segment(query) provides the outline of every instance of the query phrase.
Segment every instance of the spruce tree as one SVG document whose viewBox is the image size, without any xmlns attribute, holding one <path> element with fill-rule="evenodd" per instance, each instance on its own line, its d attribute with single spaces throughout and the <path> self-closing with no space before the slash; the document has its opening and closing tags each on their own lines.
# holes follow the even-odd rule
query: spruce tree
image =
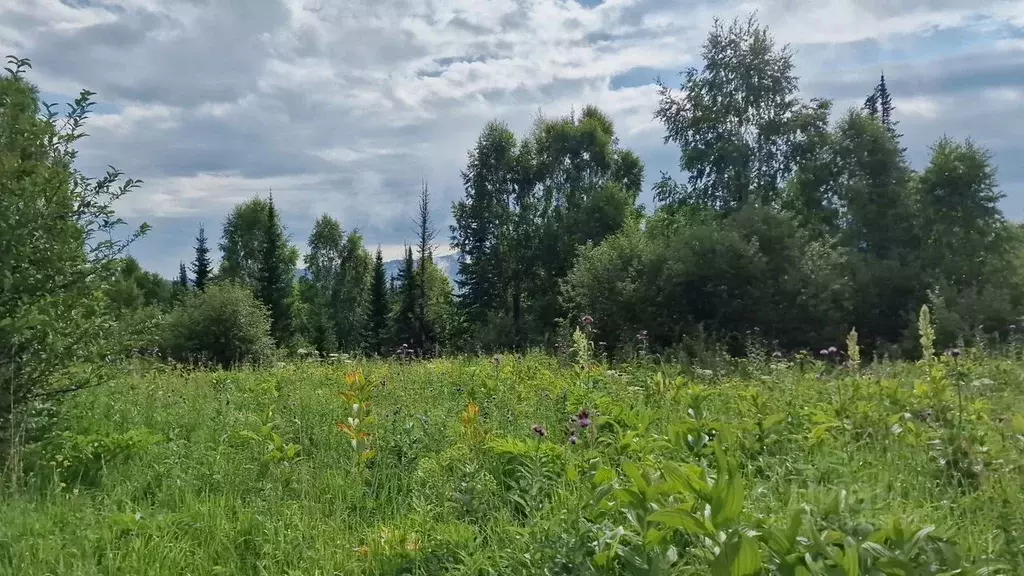
<svg viewBox="0 0 1024 576">
<path fill-rule="evenodd" d="M 402 269 L 399 273 L 397 303 L 393 321 L 394 339 L 396 344 L 400 346 L 404 344 L 415 351 L 421 349 L 422 343 L 419 339 L 416 318 L 417 299 L 419 292 L 417 285 L 418 276 L 412 247 L 407 245 Z"/>
<path fill-rule="evenodd" d="M 879 117 L 879 105 L 877 92 L 873 91 L 870 95 L 866 97 L 863 107 L 863 109 L 871 118 L 876 119 Z"/>
<path fill-rule="evenodd" d="M 437 233 L 433 226 L 430 218 L 429 197 L 429 192 L 427 184 L 423 182 L 418 207 L 417 221 L 418 241 L 417 253 L 418 259 L 415 306 L 416 338 L 420 348 L 425 351 L 434 347 L 435 341 L 435 329 L 431 324 L 428 315 L 428 304 L 429 298 L 427 276 L 429 272 L 429 267 L 433 265 L 433 242 Z"/>
<path fill-rule="evenodd" d="M 898 142 L 903 135 L 896 131 L 896 126 L 900 123 L 892 116 L 895 109 L 891 94 L 888 89 L 884 73 L 882 73 L 879 81 L 870 95 L 867 97 L 863 106 L 864 111 L 872 118 L 878 121 L 884 126 L 891 137 Z M 905 147 L 898 148 L 901 153 L 907 151 Z"/>
<path fill-rule="evenodd" d="M 271 194 L 267 207 L 267 223 L 258 270 L 258 295 L 260 300 L 268 309 L 271 319 L 272 335 L 279 346 L 286 343 L 289 337 L 291 325 L 290 312 L 287 299 L 291 290 L 291 278 L 282 260 L 281 255 L 285 241 L 278 214 Z"/>
<path fill-rule="evenodd" d="M 207 285 L 212 271 L 212 262 L 209 256 L 210 251 L 207 244 L 207 240 L 204 227 L 200 225 L 195 247 L 195 257 L 191 265 L 191 269 L 194 275 L 194 286 L 199 291 L 205 291 Z"/>
<path fill-rule="evenodd" d="M 187 274 L 186 266 L 183 262 L 179 262 L 179 275 L 175 285 L 183 289 L 187 289 L 189 285 L 188 275 Z"/>
<path fill-rule="evenodd" d="M 883 125 L 892 133 L 895 128 L 895 122 L 892 116 L 894 110 L 894 106 L 892 102 L 892 98 L 887 88 L 885 77 L 883 73 L 877 86 L 876 91 L 878 102 L 880 119 Z"/>
<path fill-rule="evenodd" d="M 390 308 L 388 288 L 388 281 L 380 247 L 377 248 L 371 280 L 369 317 L 367 322 L 366 347 L 367 352 L 376 355 L 382 355 L 388 334 L 388 319 Z"/>
</svg>

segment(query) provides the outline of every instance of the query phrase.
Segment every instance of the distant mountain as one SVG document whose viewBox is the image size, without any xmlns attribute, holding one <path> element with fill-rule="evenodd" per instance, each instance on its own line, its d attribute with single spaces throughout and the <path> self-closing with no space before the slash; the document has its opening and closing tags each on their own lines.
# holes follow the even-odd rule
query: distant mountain
<svg viewBox="0 0 1024 576">
<path fill-rule="evenodd" d="M 434 257 L 434 262 L 451 281 L 454 285 L 459 273 L 458 253 L 454 253 L 446 255 Z M 386 276 L 390 279 L 392 275 L 397 277 L 402 267 L 403 263 L 403 259 L 397 259 L 384 262 Z M 296 270 L 296 280 L 308 276 L 308 274 L 304 268 L 300 268 Z"/>
<path fill-rule="evenodd" d="M 434 262 L 449 279 L 454 284 L 459 272 L 458 255 L 454 253 L 446 255 L 434 257 Z M 389 279 L 392 275 L 397 276 L 403 265 L 403 259 L 389 260 L 384 263 L 386 274 Z"/>
</svg>

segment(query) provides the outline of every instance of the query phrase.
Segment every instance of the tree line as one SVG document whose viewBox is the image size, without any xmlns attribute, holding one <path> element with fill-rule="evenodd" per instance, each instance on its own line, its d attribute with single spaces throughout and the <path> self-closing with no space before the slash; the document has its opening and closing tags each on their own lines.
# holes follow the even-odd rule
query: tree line
<svg viewBox="0 0 1024 576">
<path fill-rule="evenodd" d="M 1021 230 L 1001 214 L 995 169 L 987 151 L 972 142 L 943 138 L 933 144 L 929 164 L 919 172 L 910 167 L 884 74 L 859 109 L 836 111 L 828 98 L 801 99 L 790 48 L 776 45 L 767 28 L 750 19 L 715 23 L 702 48 L 703 65 L 685 70 L 678 90 L 659 81 L 659 102 L 654 115 L 666 128 L 665 142 L 679 147 L 683 182 L 665 175 L 653 185 L 657 206 L 648 214 L 636 202 L 644 168 L 633 152 L 619 148 L 611 120 L 593 106 L 561 119 L 539 121 L 528 134 L 518 137 L 504 125 L 493 122 L 482 131 L 463 174 L 466 196 L 453 207 L 452 245 L 465 255 L 459 304 L 472 340 L 496 348 L 552 347 L 586 316 L 598 347 L 617 354 L 717 345 L 737 354 L 752 342 L 781 351 L 839 346 L 854 327 L 869 350 L 879 354 L 916 355 L 917 313 L 925 303 L 931 308 L 941 343 L 1005 336 L 1016 330 L 1022 302 Z"/>
<path fill-rule="evenodd" d="M 928 303 L 942 344 L 1007 335 L 1015 330 L 1024 300 L 1021 229 L 1001 214 L 995 168 L 987 151 L 972 142 L 943 138 L 933 144 L 929 162 L 920 172 L 910 167 L 896 117 L 896 102 L 883 75 L 859 108 L 839 111 L 828 98 L 801 98 L 789 47 L 776 45 L 768 29 L 752 18 L 715 23 L 703 45 L 701 66 L 684 70 L 678 89 L 661 82 L 654 116 L 665 128 L 665 143 L 679 148 L 680 181 L 665 174 L 653 185 L 655 205 L 649 209 L 638 202 L 644 186 L 644 162 L 621 144 L 610 116 L 592 105 L 559 117 L 541 117 L 522 135 L 497 120 L 483 127 L 460 174 L 465 194 L 451 206 L 452 224 L 445 239 L 432 223 L 429 187 L 422 185 L 413 244 L 406 247 L 399 274 L 388 278 L 380 248 L 372 254 L 361 235 L 325 213 L 315 221 L 303 254 L 290 240 L 271 195 L 239 203 L 221 225 L 217 264 L 205 228 L 198 229 L 193 262 L 181 264 L 177 280 L 166 281 L 119 252 L 106 266 L 100 292 L 127 332 L 158 334 L 135 344 L 160 348 L 173 357 L 227 363 L 268 355 L 274 348 L 330 354 L 423 355 L 557 348 L 570 344 L 582 317 L 598 348 L 620 358 L 647 351 L 718 349 L 740 354 L 751 341 L 783 351 L 839 345 L 854 327 L 869 351 L 898 355 L 915 354 L 918 309 Z M 455 286 L 434 263 L 435 246 L 446 239 L 460 257 Z M 301 257 L 304 274 L 295 278 Z"/>
</svg>

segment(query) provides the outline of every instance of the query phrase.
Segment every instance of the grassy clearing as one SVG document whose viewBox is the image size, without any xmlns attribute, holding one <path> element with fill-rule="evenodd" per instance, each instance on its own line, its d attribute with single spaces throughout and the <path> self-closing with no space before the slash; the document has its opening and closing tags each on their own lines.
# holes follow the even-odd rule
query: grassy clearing
<svg viewBox="0 0 1024 576">
<path fill-rule="evenodd" d="M 1012 574 L 1024 565 L 1024 379 L 1019 362 L 968 355 L 924 365 L 878 365 L 857 374 L 818 362 L 741 361 L 719 374 L 680 374 L 678 368 L 641 365 L 619 369 L 566 367 L 544 356 L 406 364 L 377 362 L 337 366 L 298 364 L 267 371 L 185 372 L 153 367 L 72 399 L 57 440 L 29 449 L 25 482 L 17 489 L 0 492 L 0 571 L 9 574 L 616 574 L 812 574 L 921 574 L 936 574 L 964 565 Z"/>
</svg>

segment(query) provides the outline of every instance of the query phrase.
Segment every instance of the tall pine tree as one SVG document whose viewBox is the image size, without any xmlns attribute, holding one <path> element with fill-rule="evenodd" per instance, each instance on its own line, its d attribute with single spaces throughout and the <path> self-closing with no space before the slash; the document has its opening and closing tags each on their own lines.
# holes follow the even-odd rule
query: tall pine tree
<svg viewBox="0 0 1024 576">
<path fill-rule="evenodd" d="M 285 240 L 272 194 L 267 205 L 267 222 L 258 270 L 258 297 L 270 312 L 272 335 L 279 346 L 289 341 L 291 327 L 290 311 L 287 299 L 291 291 L 292 278 L 291 271 L 286 269 L 280 255 Z"/>
<path fill-rule="evenodd" d="M 872 92 L 865 100 L 863 107 L 868 116 L 878 121 L 884 126 L 891 137 L 898 142 L 903 135 L 896 131 L 896 127 L 900 122 L 893 117 L 895 107 L 893 103 L 891 94 L 888 89 L 884 73 L 882 73 L 879 81 Z M 907 148 L 900 148 L 901 153 L 905 152 Z"/>
<path fill-rule="evenodd" d="M 187 289 L 189 285 L 188 275 L 187 274 L 186 266 L 183 262 L 179 262 L 179 273 L 178 278 L 175 285 L 183 289 Z"/>
<path fill-rule="evenodd" d="M 412 247 L 406 246 L 405 256 L 402 269 L 399 273 L 397 301 L 392 323 L 395 343 L 400 346 L 404 344 L 414 350 L 422 350 L 422 343 L 418 337 L 418 329 L 416 317 L 417 303 L 419 292 L 417 285 L 418 276 Z"/>
<path fill-rule="evenodd" d="M 430 297 L 428 293 L 428 276 L 430 268 L 433 264 L 433 242 L 438 231 L 433 227 L 430 216 L 429 191 L 427 184 L 423 182 L 421 189 L 417 217 L 418 243 L 417 251 L 418 261 L 416 289 L 415 315 L 416 325 L 416 340 L 424 354 L 433 350 L 436 344 L 436 331 L 430 320 L 428 313 L 428 303 Z"/>
<path fill-rule="evenodd" d="M 369 315 L 366 325 L 366 331 L 365 346 L 368 353 L 376 355 L 383 354 L 388 334 L 388 320 L 390 309 L 388 282 L 381 249 L 378 247 L 375 256 L 370 288 L 370 300 Z"/>
<path fill-rule="evenodd" d="M 194 275 L 194 286 L 199 291 L 204 291 L 208 283 L 212 270 L 212 262 L 209 256 L 210 251 L 207 244 L 207 239 L 203 225 L 200 225 L 195 247 L 195 257 L 191 265 L 191 269 Z"/>
</svg>

